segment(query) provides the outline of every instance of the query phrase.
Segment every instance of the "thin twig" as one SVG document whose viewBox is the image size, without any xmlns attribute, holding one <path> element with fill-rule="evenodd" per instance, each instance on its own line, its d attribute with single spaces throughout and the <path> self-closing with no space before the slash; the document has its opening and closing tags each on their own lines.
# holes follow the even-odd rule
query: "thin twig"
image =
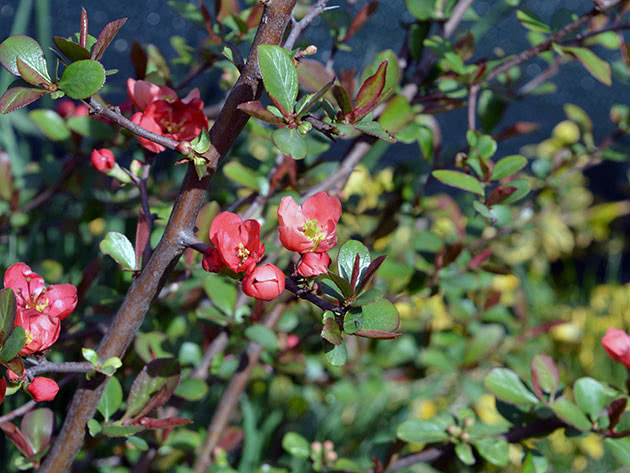
<svg viewBox="0 0 630 473">
<path fill-rule="evenodd" d="M 468 110 L 468 130 L 476 130 L 476 124 L 477 100 L 479 89 L 479 85 L 474 84 L 469 87 Z"/>
<path fill-rule="evenodd" d="M 329 0 L 319 0 L 301 20 L 294 24 L 288 37 L 284 44 L 284 49 L 292 50 L 296 42 L 305 29 L 319 16 L 321 15 L 325 8 Z"/>
<path fill-rule="evenodd" d="M 94 370 L 94 366 L 89 362 L 51 362 L 45 359 L 43 360 L 37 361 L 35 365 L 26 369 L 26 374 L 29 379 L 31 379 L 41 374 L 48 373 L 85 373 Z"/>
<path fill-rule="evenodd" d="M 451 15 L 449 19 L 444 25 L 444 37 L 448 38 L 452 35 L 462 19 L 468 9 L 472 4 L 474 0 L 460 0 L 457 4 L 453 9 Z"/>
</svg>

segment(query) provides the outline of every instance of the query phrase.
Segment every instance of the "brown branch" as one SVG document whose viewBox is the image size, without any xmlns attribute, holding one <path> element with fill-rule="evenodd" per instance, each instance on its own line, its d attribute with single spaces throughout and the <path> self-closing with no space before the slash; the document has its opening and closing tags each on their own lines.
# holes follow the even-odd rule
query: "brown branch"
<svg viewBox="0 0 630 473">
<path fill-rule="evenodd" d="M 212 463 L 211 456 L 221 437 L 237 404 L 241 394 L 246 388 L 252 370 L 257 363 L 260 356 L 263 350 L 263 346 L 254 342 L 250 342 L 244 355 L 246 362 L 245 367 L 234 375 L 232 377 L 218 404 L 208 428 L 206 438 L 201 452 L 196 461 L 194 469 L 196 473 L 205 473 L 209 470 Z M 265 319 L 264 325 L 269 328 L 273 329 L 284 312 L 285 304 L 280 302 L 271 311 Z"/>
<path fill-rule="evenodd" d="M 183 237 L 193 232 L 199 210 L 205 201 L 208 185 L 221 159 L 226 155 L 247 122 L 249 116 L 236 108 L 239 104 L 259 97 L 263 89 L 257 63 L 257 45 L 262 44 L 280 44 L 296 0 L 286 0 L 267 3 L 245 67 L 237 82 L 227 98 L 225 105 L 210 132 L 212 147 L 206 155 L 209 160 L 209 175 L 201 180 L 197 177 L 194 167 L 190 165 L 174 204 L 170 218 L 160 242 L 146 265 L 132 284 L 108 331 L 97 350 L 101 360 L 116 356 L 122 358 L 144 320 L 146 314 L 184 250 Z M 106 376 L 98 375 L 89 380 L 82 382 L 74 396 L 62 429 L 38 473 L 65 473 L 69 470 L 75 456 L 83 444 L 86 424 L 93 416 L 105 386 Z M 120 119 L 119 115 L 93 100 L 95 108 L 109 118 Z M 161 143 L 171 150 L 178 144 L 170 139 Z M 144 129 L 132 129 L 151 139 Z"/>
<path fill-rule="evenodd" d="M 86 373 L 95 369 L 93 365 L 89 362 L 51 362 L 46 359 L 39 361 L 33 366 L 26 369 L 26 374 L 29 379 L 31 379 L 41 374 L 48 373 Z"/>
<path fill-rule="evenodd" d="M 322 14 L 329 0 L 319 0 L 301 20 L 293 24 L 291 31 L 283 47 L 289 50 L 293 49 L 295 43 L 303 32 L 316 18 Z"/>
<path fill-rule="evenodd" d="M 477 99 L 479 90 L 479 85 L 474 84 L 469 87 L 468 112 L 468 130 L 475 130 L 476 128 Z"/>
<path fill-rule="evenodd" d="M 468 8 L 470 8 L 474 0 L 460 0 L 457 4 L 453 9 L 451 15 L 449 19 L 444 25 L 444 37 L 449 38 L 454 32 L 457 27 L 461 21 Z"/>
</svg>

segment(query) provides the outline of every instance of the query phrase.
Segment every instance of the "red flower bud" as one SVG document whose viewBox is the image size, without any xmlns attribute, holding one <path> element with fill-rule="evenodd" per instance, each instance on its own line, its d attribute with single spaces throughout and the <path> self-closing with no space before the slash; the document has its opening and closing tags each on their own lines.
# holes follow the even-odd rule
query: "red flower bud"
<svg viewBox="0 0 630 473">
<path fill-rule="evenodd" d="M 115 164 L 115 159 L 113 153 L 108 149 L 104 148 L 99 150 L 93 150 L 91 156 L 91 162 L 94 168 L 96 168 L 98 171 L 106 173 L 112 170 Z"/>
<path fill-rule="evenodd" d="M 602 345 L 610 357 L 616 362 L 623 364 L 630 370 L 630 335 L 626 334 L 624 331 L 613 328 L 608 328 L 606 334 L 602 339 Z"/>
<path fill-rule="evenodd" d="M 58 115 L 59 115 L 63 118 L 66 118 L 72 116 L 76 107 L 74 103 L 70 100 L 62 100 L 56 105 L 55 109 Z"/>
<path fill-rule="evenodd" d="M 36 402 L 48 401 L 52 401 L 59 391 L 59 387 L 55 381 L 51 379 L 43 377 L 36 377 L 29 385 L 27 389 L 28 391 Z"/>
<path fill-rule="evenodd" d="M 24 370 L 22 374 L 22 376 L 18 376 L 16 373 L 9 369 L 6 370 L 6 375 L 9 380 L 11 383 L 15 383 L 24 379 L 26 375 L 26 371 Z"/>
<path fill-rule="evenodd" d="M 303 277 L 314 277 L 323 274 L 327 274 L 331 260 L 327 253 L 307 253 L 302 256 L 301 261 L 297 269 L 298 274 Z"/>
<path fill-rule="evenodd" d="M 267 264 L 256 268 L 242 280 L 242 289 L 245 294 L 251 297 L 262 300 L 272 300 L 284 291 L 285 287 L 285 276 L 281 270 L 272 264 Z"/>
<path fill-rule="evenodd" d="M 191 153 L 192 149 L 190 142 L 186 141 L 182 141 L 177 145 L 176 150 L 179 153 L 185 156 L 187 156 Z"/>
<path fill-rule="evenodd" d="M 20 326 L 26 331 L 26 340 L 22 349 L 19 353 L 20 357 L 43 351 L 47 349 L 55 343 L 59 336 L 60 332 L 60 319 L 40 312 L 35 309 L 18 309 L 15 321 L 16 326 Z"/>
<path fill-rule="evenodd" d="M 202 261 L 202 266 L 205 271 L 210 272 L 220 272 L 226 266 L 221 257 L 218 249 L 213 247 L 207 250 Z"/>
</svg>

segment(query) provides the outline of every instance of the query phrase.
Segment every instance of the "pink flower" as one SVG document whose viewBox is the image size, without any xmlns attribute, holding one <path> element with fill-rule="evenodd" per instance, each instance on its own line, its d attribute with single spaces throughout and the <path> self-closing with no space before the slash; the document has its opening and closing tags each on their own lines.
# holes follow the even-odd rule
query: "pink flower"
<svg viewBox="0 0 630 473">
<path fill-rule="evenodd" d="M 630 370 L 630 335 L 626 334 L 624 331 L 613 328 L 608 328 L 606 334 L 602 339 L 602 345 L 610 357 L 616 362 L 623 364 Z"/>
<path fill-rule="evenodd" d="M 51 401 L 55 398 L 59 390 L 59 387 L 55 381 L 51 379 L 43 377 L 36 377 L 29 385 L 27 389 L 28 391 L 36 402 Z"/>
<path fill-rule="evenodd" d="M 4 278 L 4 287 L 13 289 L 17 302 L 18 309 L 33 309 L 56 318 L 63 319 L 70 315 L 77 305 L 77 288 L 70 284 L 51 285 L 46 288 L 44 278 L 33 272 L 29 266 L 23 263 L 16 263 L 7 269 Z"/>
<path fill-rule="evenodd" d="M 245 294 L 256 299 L 269 301 L 273 299 L 283 292 L 285 288 L 285 276 L 281 270 L 272 264 L 267 264 L 256 268 L 248 275 L 246 275 L 242 282 L 242 289 Z"/>
<path fill-rule="evenodd" d="M 204 255 L 202 262 L 202 266 L 205 271 L 210 272 L 220 272 L 226 266 L 221 257 L 220 253 L 218 249 L 214 247 L 207 249 Z"/>
<path fill-rule="evenodd" d="M 252 219 L 244 221 L 237 215 L 231 212 L 222 212 L 213 219 L 209 232 L 209 236 L 217 251 L 213 251 L 204 258 L 207 267 L 215 272 L 217 268 L 222 270 L 221 262 L 231 270 L 237 273 L 244 271 L 248 273 L 252 271 L 257 263 L 262 259 L 265 251 L 265 245 L 260 242 L 260 225 L 257 221 Z"/>
<path fill-rule="evenodd" d="M 19 309 L 16 315 L 15 326 L 20 326 L 25 330 L 26 336 L 26 340 L 18 356 L 25 356 L 44 351 L 54 344 L 58 339 L 60 332 L 60 319 L 40 312 L 34 309 Z"/>
<path fill-rule="evenodd" d="M 296 251 L 302 254 L 309 252 L 326 252 L 337 244 L 336 226 L 341 214 L 341 202 L 335 197 L 329 196 L 324 192 L 320 192 L 307 199 L 301 207 L 289 196 L 283 197 L 278 209 L 279 229 L 280 240 L 284 247 L 292 251 Z"/>
<path fill-rule="evenodd" d="M 165 100 L 169 101 L 177 99 L 177 95 L 174 90 L 166 86 L 160 86 L 147 81 L 139 80 L 135 80 L 130 78 L 127 82 L 127 89 L 129 97 L 132 102 L 138 110 L 143 111 L 153 102 L 157 100 Z"/>
<path fill-rule="evenodd" d="M 93 150 L 91 154 L 91 162 L 94 168 L 101 172 L 106 173 L 110 171 L 114 168 L 115 163 L 115 159 L 113 154 L 111 150 L 104 148 L 97 150 Z"/>
<path fill-rule="evenodd" d="M 319 275 L 328 273 L 328 267 L 330 264 L 331 260 L 327 253 L 307 253 L 302 256 L 301 261 L 297 268 L 298 274 L 303 277 L 314 277 Z"/>
</svg>

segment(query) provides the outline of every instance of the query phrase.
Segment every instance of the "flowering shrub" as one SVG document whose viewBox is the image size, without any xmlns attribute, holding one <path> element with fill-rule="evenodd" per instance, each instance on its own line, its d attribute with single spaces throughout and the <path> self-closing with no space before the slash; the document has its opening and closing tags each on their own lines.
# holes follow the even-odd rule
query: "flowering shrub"
<svg viewBox="0 0 630 473">
<path fill-rule="evenodd" d="M 158 6 L 203 32 L 204 40 L 190 45 L 188 33 L 170 38 L 171 51 L 148 43 L 138 18 L 113 19 L 97 32 L 85 10 L 77 11 L 77 33 L 46 22 L 45 2 L 16 2 L 12 36 L 0 38 L 0 93 L 0 265 L 5 278 L 0 297 L 0 429 L 6 441 L 4 470 L 189 473 L 338 471 L 362 473 L 457 471 L 614 471 L 630 464 L 630 287 L 627 282 L 627 136 L 630 131 L 630 108 L 619 98 L 630 79 L 626 41 L 630 3 L 614 0 L 526 8 L 519 0 L 367 2 L 221 0 L 214 2 L 173 2 Z M 110 45 L 131 45 L 130 64 L 116 64 Z M 34 4 L 38 6 L 37 39 L 22 33 Z M 127 97 L 117 104 L 115 92 L 126 89 Z M 164 26 L 175 19 L 159 10 Z"/>
</svg>

